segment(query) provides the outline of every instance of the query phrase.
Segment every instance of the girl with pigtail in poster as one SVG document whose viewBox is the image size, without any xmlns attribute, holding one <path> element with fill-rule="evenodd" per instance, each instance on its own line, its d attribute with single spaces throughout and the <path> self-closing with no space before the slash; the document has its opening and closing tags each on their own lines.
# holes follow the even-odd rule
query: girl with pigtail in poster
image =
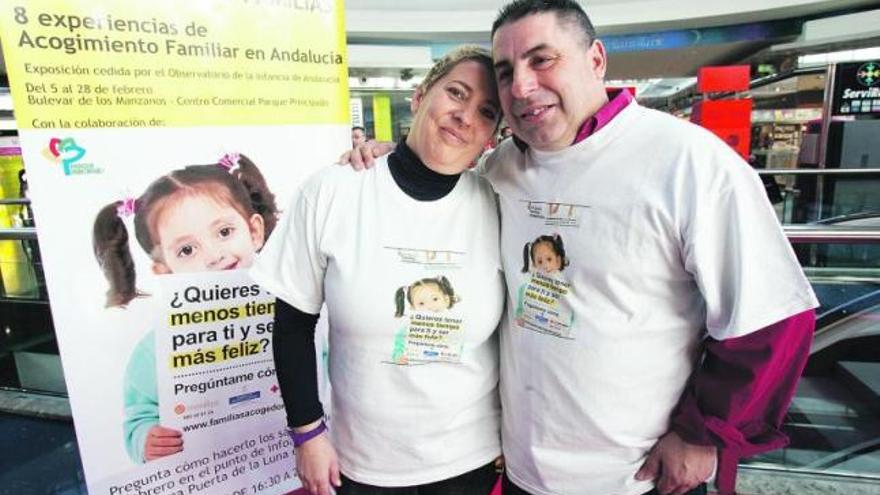
<svg viewBox="0 0 880 495">
<path fill-rule="evenodd" d="M 129 228 L 125 225 L 132 216 L 135 239 L 152 261 L 152 272 L 158 275 L 240 269 L 249 267 L 276 223 L 278 214 L 275 199 L 259 169 L 245 155 L 229 154 L 214 164 L 189 166 L 175 170 L 153 181 L 140 196 L 113 202 L 101 209 L 94 222 L 93 235 L 94 254 L 109 284 L 106 307 L 126 307 L 133 299 L 149 296 L 138 289 L 135 266 L 129 247 Z M 124 434 L 126 450 L 133 461 L 142 463 L 183 451 L 182 432 L 159 425 L 159 406 L 156 377 L 155 337 L 152 329 L 137 345 L 130 358 L 124 378 Z"/>
</svg>

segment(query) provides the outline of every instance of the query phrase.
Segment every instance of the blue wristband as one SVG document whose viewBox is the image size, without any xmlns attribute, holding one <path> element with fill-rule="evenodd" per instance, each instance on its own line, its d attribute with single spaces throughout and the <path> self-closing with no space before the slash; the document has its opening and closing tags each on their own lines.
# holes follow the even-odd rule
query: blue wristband
<svg viewBox="0 0 880 495">
<path fill-rule="evenodd" d="M 316 427 L 306 432 L 299 433 L 290 428 L 286 429 L 294 445 L 294 448 L 299 447 L 306 442 L 326 431 L 328 428 L 323 418 Z"/>
</svg>

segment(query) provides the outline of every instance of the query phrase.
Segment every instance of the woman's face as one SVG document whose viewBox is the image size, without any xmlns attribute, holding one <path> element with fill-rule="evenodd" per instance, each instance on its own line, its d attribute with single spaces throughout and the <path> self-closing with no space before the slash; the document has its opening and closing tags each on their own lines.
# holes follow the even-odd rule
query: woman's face
<svg viewBox="0 0 880 495">
<path fill-rule="evenodd" d="M 416 90 L 411 105 L 414 117 L 407 144 L 429 168 L 438 173 L 450 175 L 459 173 L 466 169 L 478 155 L 494 132 L 500 111 L 492 75 L 477 61 L 466 60 L 459 63 L 448 73 L 437 81 L 425 92 L 420 89 Z"/>
</svg>

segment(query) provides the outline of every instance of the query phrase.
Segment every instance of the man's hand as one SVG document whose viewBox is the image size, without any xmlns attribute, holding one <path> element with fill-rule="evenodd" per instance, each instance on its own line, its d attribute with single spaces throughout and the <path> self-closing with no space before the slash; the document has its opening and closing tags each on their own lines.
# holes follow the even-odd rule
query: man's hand
<svg viewBox="0 0 880 495">
<path fill-rule="evenodd" d="M 355 148 L 340 155 L 338 162 L 341 165 L 349 165 L 356 170 L 368 169 L 374 165 L 374 158 L 384 155 L 393 151 L 396 145 L 392 142 L 379 142 L 372 140 L 359 145 Z"/>
<path fill-rule="evenodd" d="M 716 447 L 690 444 L 681 439 L 675 432 L 670 431 L 660 438 L 635 476 L 636 481 L 655 480 L 657 490 L 663 495 L 682 495 L 709 479 L 715 467 L 717 455 Z"/>
<path fill-rule="evenodd" d="M 335 487 L 341 486 L 341 482 L 337 455 L 325 432 L 309 440 L 297 448 L 295 454 L 297 471 L 305 489 L 312 495 L 332 495 L 330 483 Z"/>
<path fill-rule="evenodd" d="M 150 461 L 180 452 L 183 450 L 182 432 L 176 430 L 156 425 L 148 430 L 144 448 L 144 457 L 146 461 Z"/>
</svg>

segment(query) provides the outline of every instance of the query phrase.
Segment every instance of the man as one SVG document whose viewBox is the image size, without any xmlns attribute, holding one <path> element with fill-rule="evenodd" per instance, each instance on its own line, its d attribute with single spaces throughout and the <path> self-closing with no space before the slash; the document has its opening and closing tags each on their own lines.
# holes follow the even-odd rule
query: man
<svg viewBox="0 0 880 495">
<path fill-rule="evenodd" d="M 502 217 L 502 254 L 508 289 L 507 317 L 501 328 L 502 437 L 506 464 L 505 495 L 703 493 L 717 464 L 716 484 L 722 493 L 732 492 L 738 458 L 783 446 L 786 440 L 779 427 L 808 356 L 817 302 L 766 199 L 759 179 L 728 146 L 703 129 L 640 106 L 624 91 L 608 99 L 604 85 L 606 53 L 583 9 L 570 0 L 518 0 L 504 7 L 493 25 L 492 42 L 501 106 L 515 139 L 502 141 L 481 167 L 498 194 Z"/>
<path fill-rule="evenodd" d="M 351 134 L 352 148 L 356 148 L 367 141 L 365 129 L 360 126 L 353 126 L 351 129 Z"/>
</svg>

